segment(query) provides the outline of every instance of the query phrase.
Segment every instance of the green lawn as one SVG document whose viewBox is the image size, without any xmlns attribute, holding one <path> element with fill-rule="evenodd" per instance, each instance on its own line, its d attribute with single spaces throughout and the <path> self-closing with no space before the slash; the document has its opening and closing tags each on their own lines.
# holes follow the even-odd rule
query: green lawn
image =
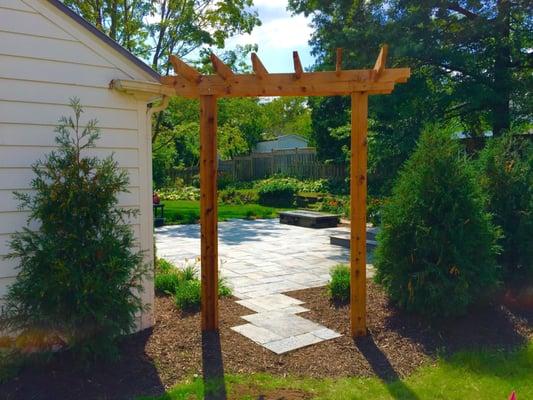
<svg viewBox="0 0 533 400">
<path fill-rule="evenodd" d="M 166 224 L 185 224 L 198 223 L 200 216 L 200 205 L 199 201 L 183 200 L 178 200 L 170 201 L 161 202 L 165 205 L 164 212 Z M 219 221 L 237 218 L 276 218 L 280 209 L 279 208 L 267 207 L 257 204 L 234 205 L 218 204 L 218 211 Z"/>
<path fill-rule="evenodd" d="M 268 399 L 268 392 L 278 389 L 296 389 L 308 392 L 316 399 L 346 400 L 351 399 L 403 399 L 407 400 L 426 399 L 461 400 L 465 399 L 506 400 L 511 392 L 515 389 L 518 400 L 533 399 L 533 341 L 527 347 L 511 352 L 498 351 L 470 352 L 458 353 L 448 359 L 439 359 L 434 365 L 423 367 L 405 379 L 386 382 L 376 378 L 309 379 L 303 378 L 277 377 L 261 374 L 225 376 L 224 384 L 228 398 L 256 399 L 258 395 L 265 394 Z M 202 378 L 195 378 L 177 385 L 164 396 L 144 399 L 170 400 L 187 399 L 203 399 L 205 388 Z M 220 389 L 221 384 L 217 385 L 212 382 L 208 387 L 208 391 Z M 239 393 L 239 397 L 231 397 L 235 393 Z"/>
</svg>

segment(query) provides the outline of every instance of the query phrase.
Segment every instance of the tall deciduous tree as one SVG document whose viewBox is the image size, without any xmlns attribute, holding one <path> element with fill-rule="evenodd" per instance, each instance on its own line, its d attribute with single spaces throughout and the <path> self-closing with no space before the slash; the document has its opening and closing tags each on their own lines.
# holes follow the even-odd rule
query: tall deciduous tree
<svg viewBox="0 0 533 400">
<path fill-rule="evenodd" d="M 418 74 L 421 69 L 429 69 L 431 82 L 434 91 L 444 88 L 449 93 L 445 117 L 459 117 L 466 127 L 474 131 L 486 121 L 496 136 L 510 128 L 512 121 L 531 115 L 530 100 L 526 86 L 532 83 L 530 74 L 533 63 L 531 31 L 533 27 L 531 3 L 523 0 L 432 0 L 423 2 L 412 0 L 376 1 L 352 1 L 334 2 L 319 0 L 289 0 L 293 11 L 314 15 L 315 34 L 313 38 L 313 45 L 320 64 L 332 63 L 331 51 L 333 47 L 344 45 L 355 54 L 357 62 L 369 62 L 364 53 L 373 57 L 378 44 L 385 42 L 392 44 L 393 60 L 407 62 Z M 352 59 L 353 53 L 346 57 Z"/>
<path fill-rule="evenodd" d="M 183 58 L 204 45 L 220 48 L 224 48 L 225 40 L 236 34 L 251 32 L 254 27 L 260 24 L 257 14 L 252 8 L 254 0 L 227 0 L 223 1 L 213 0 L 64 0 L 64 3 L 119 43 L 135 54 L 149 60 L 153 68 L 161 72 L 168 73 L 169 69 L 168 56 L 173 53 Z"/>
<path fill-rule="evenodd" d="M 408 83 L 396 88 L 393 96 L 373 96 L 369 109 L 371 121 L 370 172 L 376 173 L 387 187 L 393 173 L 411 152 L 423 126 L 428 122 L 458 121 L 469 135 L 478 135 L 489 129 L 498 136 L 512 125 L 531 120 L 531 95 L 527 88 L 532 86 L 532 27 L 531 6 L 527 1 L 491 0 L 431 0 L 422 2 L 413 0 L 351 0 L 343 1 L 311 0 L 289 0 L 290 7 L 294 12 L 312 15 L 315 31 L 311 41 L 318 69 L 331 69 L 335 67 L 334 48 L 345 47 L 345 68 L 372 67 L 380 43 L 390 43 L 390 58 L 388 65 L 408 66 L 412 67 L 412 76 Z M 334 158 L 349 141 L 336 129 L 348 122 L 348 101 L 331 98 L 313 100 L 313 135 L 324 158 Z"/>
</svg>

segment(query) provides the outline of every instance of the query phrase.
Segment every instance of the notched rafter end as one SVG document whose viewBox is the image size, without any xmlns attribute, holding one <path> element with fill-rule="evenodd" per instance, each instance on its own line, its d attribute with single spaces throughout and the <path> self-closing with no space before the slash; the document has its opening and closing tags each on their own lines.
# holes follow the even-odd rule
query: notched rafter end
<svg viewBox="0 0 533 400">
<path fill-rule="evenodd" d="M 267 69 L 264 66 L 259 58 L 256 53 L 251 53 L 251 58 L 253 70 L 255 74 L 259 79 L 263 79 L 267 77 L 268 73 Z"/>
<path fill-rule="evenodd" d="M 174 55 L 170 55 L 170 61 L 176 74 L 180 75 L 188 81 L 192 83 L 199 83 L 201 79 L 201 73 Z"/>
<path fill-rule="evenodd" d="M 211 53 L 210 56 L 211 62 L 216 73 L 217 74 L 225 80 L 226 80 L 230 79 L 234 77 L 234 74 L 230 67 L 228 66 L 213 53 Z"/>
<path fill-rule="evenodd" d="M 301 78 L 303 74 L 303 70 L 302 65 L 300 60 L 299 55 L 297 51 L 293 51 L 294 72 L 296 79 L 300 79 Z"/>
<path fill-rule="evenodd" d="M 339 76 L 340 76 L 342 69 L 342 61 L 343 49 L 341 48 L 337 48 L 336 51 L 336 75 Z"/>
<path fill-rule="evenodd" d="M 388 45 L 384 44 L 381 48 L 380 52 L 376 61 L 375 65 L 373 69 L 373 79 L 374 81 L 378 79 L 385 69 L 386 61 L 388 53 Z"/>
</svg>

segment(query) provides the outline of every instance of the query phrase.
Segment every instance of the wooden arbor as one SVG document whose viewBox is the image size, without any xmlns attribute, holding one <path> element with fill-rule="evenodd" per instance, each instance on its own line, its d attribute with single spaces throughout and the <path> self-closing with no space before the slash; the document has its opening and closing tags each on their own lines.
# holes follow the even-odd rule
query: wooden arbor
<svg viewBox="0 0 533 400">
<path fill-rule="evenodd" d="M 337 49 L 336 70 L 331 72 L 304 72 L 297 52 L 293 53 L 294 73 L 272 74 L 268 72 L 256 54 L 252 54 L 253 74 L 234 74 L 231 69 L 212 53 L 211 59 L 216 75 L 203 75 L 176 57 L 171 55 L 171 61 L 177 76 L 161 77 L 161 83 L 177 95 L 190 98 L 200 98 L 200 120 L 201 250 L 201 282 L 202 288 L 201 323 L 203 331 L 218 330 L 219 323 L 218 308 L 217 163 L 216 145 L 217 119 L 217 97 L 299 96 L 327 96 L 350 95 L 352 107 L 351 126 L 351 244 L 350 258 L 351 274 L 351 332 L 353 337 L 366 335 L 366 224 L 367 164 L 367 129 L 368 95 L 392 93 L 395 83 L 405 82 L 410 76 L 410 68 L 385 69 L 387 47 L 383 45 L 373 69 L 359 70 L 342 70 L 342 49 Z"/>
</svg>

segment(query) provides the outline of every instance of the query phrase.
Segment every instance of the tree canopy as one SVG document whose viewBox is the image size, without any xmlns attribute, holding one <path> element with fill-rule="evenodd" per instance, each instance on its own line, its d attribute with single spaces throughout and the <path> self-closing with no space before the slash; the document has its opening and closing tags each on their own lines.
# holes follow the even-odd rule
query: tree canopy
<svg viewBox="0 0 533 400">
<path fill-rule="evenodd" d="M 252 10 L 253 0 L 130 0 L 64 0 L 64 3 L 120 44 L 136 55 L 148 60 L 154 69 L 168 74 L 169 68 L 168 58 L 171 53 L 183 58 L 205 45 L 223 49 L 226 39 L 238 33 L 250 33 L 254 27 L 260 24 L 256 11 Z"/>
<path fill-rule="evenodd" d="M 423 126 L 429 122 L 456 123 L 466 133 L 474 136 L 490 130 L 497 136 L 512 126 L 531 122 L 531 95 L 527 88 L 532 86 L 532 30 L 531 3 L 523 1 L 494 0 L 490 1 L 450 0 L 433 0 L 421 2 L 412 0 L 366 1 L 289 0 L 289 7 L 294 12 L 312 16 L 314 32 L 311 43 L 317 61 L 315 69 L 333 69 L 335 65 L 335 47 L 344 47 L 347 67 L 359 68 L 372 66 L 380 44 L 388 43 L 390 48 L 388 65 L 412 67 L 412 76 L 407 84 L 397 87 L 392 96 L 373 96 L 370 103 L 370 172 L 380 188 L 390 188 L 390 176 L 410 154 Z M 311 100 L 313 135 L 322 158 L 339 158 L 349 144 L 345 127 L 349 116 L 347 99 L 329 98 Z"/>
</svg>

